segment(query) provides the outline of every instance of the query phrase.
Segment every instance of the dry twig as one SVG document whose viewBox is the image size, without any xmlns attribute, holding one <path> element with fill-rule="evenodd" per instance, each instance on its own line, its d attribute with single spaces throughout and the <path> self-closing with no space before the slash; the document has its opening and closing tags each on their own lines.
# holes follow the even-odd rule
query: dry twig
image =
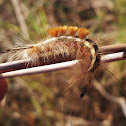
<svg viewBox="0 0 126 126">
<path fill-rule="evenodd" d="M 76 64 L 79 61 L 75 60 L 73 61 L 71 61 L 59 63 L 55 64 L 42 66 L 30 68 L 19 70 L 10 72 L 2 73 L 1 72 L 0 78 L 8 78 L 17 76 L 28 75 L 42 73 L 55 71 L 64 69 L 69 68 Z M 106 56 L 102 57 L 101 62 L 110 62 L 115 61 L 122 60 L 126 59 L 126 53 L 122 52 L 114 54 L 112 54 L 104 55 Z M 14 69 L 14 66 L 18 66 L 19 64 L 19 66 L 23 63 L 24 65 L 24 61 L 14 61 L 16 62 L 12 62 L 9 67 L 9 63 L 5 63 L 5 64 L 6 65 L 2 66 L 3 64 L 0 65 L 0 68 L 4 67 L 7 68 L 13 67 Z"/>
<path fill-rule="evenodd" d="M 22 14 L 20 5 L 19 4 L 19 0 L 11 0 L 11 2 L 13 6 L 16 16 L 18 22 L 20 27 L 23 34 L 29 38 L 29 34 L 27 26 L 25 22 L 25 20 Z"/>
<path fill-rule="evenodd" d="M 104 46 L 100 47 L 100 52 L 103 52 L 104 54 L 113 53 L 122 52 L 126 52 L 126 44 L 115 44 L 117 45 L 112 45 Z"/>
<path fill-rule="evenodd" d="M 108 50 L 109 54 L 111 51 L 111 53 L 115 52 L 119 52 L 119 53 L 105 55 L 101 58 L 101 62 L 107 63 L 108 62 L 116 61 L 121 60 L 125 60 L 126 58 L 126 53 L 124 52 L 123 52 L 124 50 L 125 52 L 126 48 L 125 44 L 119 44 L 121 45 L 116 45 L 104 46 L 104 48 L 102 47 L 100 47 L 100 52 L 103 53 L 105 52 L 106 54 Z M 24 59 L 26 60 L 21 60 L 17 61 L 9 62 L 1 64 L 0 65 L 0 73 L 8 72 L 10 71 L 22 69 L 32 67 L 38 66 L 38 64 L 33 66 L 33 65 L 29 59 Z M 41 60 L 39 66 L 42 66 L 51 64 L 64 62 L 74 60 L 70 58 L 66 58 L 58 57 L 57 59 L 53 59 L 42 61 Z M 119 51 L 123 51 L 121 52 Z"/>
</svg>

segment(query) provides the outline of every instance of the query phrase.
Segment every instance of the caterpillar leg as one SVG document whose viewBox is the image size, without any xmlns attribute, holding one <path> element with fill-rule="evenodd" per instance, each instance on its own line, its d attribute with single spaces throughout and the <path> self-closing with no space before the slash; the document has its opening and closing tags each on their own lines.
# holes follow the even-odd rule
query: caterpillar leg
<svg viewBox="0 0 126 126">
<path fill-rule="evenodd" d="M 84 88 L 83 86 L 80 96 L 81 99 L 85 94 L 87 90 L 87 86 L 85 86 Z"/>
</svg>

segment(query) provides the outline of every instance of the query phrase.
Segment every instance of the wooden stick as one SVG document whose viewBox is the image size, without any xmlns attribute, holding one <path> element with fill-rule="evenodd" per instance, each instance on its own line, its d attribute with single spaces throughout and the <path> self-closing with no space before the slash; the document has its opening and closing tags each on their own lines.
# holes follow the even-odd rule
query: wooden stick
<svg viewBox="0 0 126 126">
<path fill-rule="evenodd" d="M 117 45 L 112 45 L 104 46 L 100 47 L 100 52 L 105 54 L 112 53 L 122 52 L 126 52 L 126 44 L 115 44 Z"/>
<path fill-rule="evenodd" d="M 71 61 L 59 63 L 55 64 L 42 66 L 30 68 L 19 70 L 10 72 L 2 73 L 0 76 L 0 78 L 8 78 L 18 76 L 28 75 L 42 73 L 50 72 L 64 69 L 67 69 L 71 67 L 77 63 L 79 61 L 77 60 L 73 60 L 75 61 Z M 105 55 L 106 56 L 101 58 L 101 62 L 105 62 L 104 63 L 115 61 L 122 60 L 126 59 L 126 53 L 122 52 L 118 53 Z"/>
<path fill-rule="evenodd" d="M 15 13 L 16 15 L 17 20 L 19 24 L 21 30 L 23 34 L 29 38 L 29 34 L 27 26 L 23 15 L 22 12 L 19 2 L 19 0 L 11 0 L 12 5 Z"/>
<path fill-rule="evenodd" d="M 31 64 L 33 63 L 29 60 L 31 59 L 26 59 L 17 61 L 9 62 L 1 64 L 0 65 L 0 73 L 8 72 L 10 71 L 22 69 L 27 68 L 38 66 L 48 65 L 51 64 L 63 62 L 68 61 L 74 60 L 69 57 L 63 58 L 64 57 L 59 57 L 55 59 L 44 60 L 46 61 L 40 61 L 40 63 L 38 64 Z M 119 45 L 114 45 L 104 46 L 99 48 L 101 53 L 106 54 L 112 52 L 110 53 L 119 52 L 122 51 L 120 52 L 126 51 L 126 44 L 117 44 Z M 104 60 L 104 62 L 110 62 L 114 61 L 123 60 L 125 59 L 125 54 L 124 52 L 122 56 L 122 54 L 118 54 L 114 55 L 116 56 L 115 59 L 111 56 L 108 60 L 108 55 L 106 60 L 105 58 L 101 60 Z M 117 56 L 117 55 L 118 55 L 118 59 Z"/>
</svg>

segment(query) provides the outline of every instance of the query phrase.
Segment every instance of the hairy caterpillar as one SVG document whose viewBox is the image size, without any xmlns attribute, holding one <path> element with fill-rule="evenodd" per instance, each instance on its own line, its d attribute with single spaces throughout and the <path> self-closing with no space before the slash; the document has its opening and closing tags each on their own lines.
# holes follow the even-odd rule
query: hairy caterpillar
<svg viewBox="0 0 126 126">
<path fill-rule="evenodd" d="M 71 86 L 79 81 L 83 81 L 84 85 L 82 85 L 82 92 L 79 97 L 83 97 L 86 90 L 89 85 L 93 75 L 93 72 L 96 70 L 100 63 L 100 53 L 97 44 L 93 41 L 89 39 L 86 39 L 86 37 L 90 32 L 88 29 L 84 28 L 79 28 L 76 26 L 58 26 L 60 27 L 56 27 L 49 29 L 48 28 L 48 32 L 53 38 L 42 41 L 34 45 L 29 46 L 27 47 L 11 49 L 6 50 L 6 52 L 10 52 L 14 53 L 19 50 L 20 52 L 21 50 L 21 56 L 23 59 L 26 58 L 30 58 L 33 63 L 34 64 L 38 64 L 40 59 L 41 60 L 46 61 L 55 60 L 59 58 L 63 59 L 78 60 L 79 60 L 78 64 L 75 66 L 73 68 L 75 72 L 73 73 L 73 77 L 68 81 L 71 85 L 69 86 Z"/>
</svg>

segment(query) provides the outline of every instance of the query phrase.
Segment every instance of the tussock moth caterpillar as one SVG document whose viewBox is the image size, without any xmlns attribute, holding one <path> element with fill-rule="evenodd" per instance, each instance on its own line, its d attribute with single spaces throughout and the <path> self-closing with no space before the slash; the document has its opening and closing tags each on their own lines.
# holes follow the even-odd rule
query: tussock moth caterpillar
<svg viewBox="0 0 126 126">
<path fill-rule="evenodd" d="M 84 80 L 84 87 L 80 87 L 82 88 L 82 92 L 79 97 L 83 97 L 86 90 L 92 78 L 92 73 L 96 70 L 100 63 L 100 53 L 97 45 L 94 41 L 85 38 L 90 32 L 88 29 L 84 28 L 79 28 L 76 26 L 58 26 L 60 27 L 56 27 L 49 29 L 48 28 L 48 32 L 53 38 L 45 40 L 46 41 L 41 41 L 38 43 L 37 44 L 26 47 L 21 48 L 21 47 L 13 49 L 9 49 L 4 52 L 9 52 L 14 53 L 17 51 L 21 51 L 21 54 L 22 58 L 30 58 L 33 64 L 39 63 L 39 61 L 40 59 L 44 61 L 48 60 L 50 62 L 51 59 L 55 60 L 60 57 L 61 59 L 65 59 L 67 58 L 73 60 L 79 60 L 78 64 L 75 67 L 75 73 L 73 73 L 74 78 L 71 78 L 69 81 L 72 85 L 78 81 L 79 80 L 80 81 Z"/>
</svg>

